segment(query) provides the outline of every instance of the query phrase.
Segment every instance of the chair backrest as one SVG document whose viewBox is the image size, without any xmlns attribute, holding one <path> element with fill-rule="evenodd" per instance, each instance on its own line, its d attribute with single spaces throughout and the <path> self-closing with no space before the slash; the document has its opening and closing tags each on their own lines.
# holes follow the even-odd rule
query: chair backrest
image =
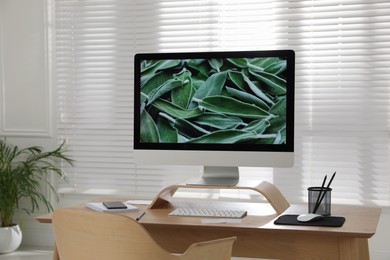
<svg viewBox="0 0 390 260">
<path fill-rule="evenodd" d="M 127 216 L 118 214 L 102 213 L 81 209 L 56 209 L 53 214 L 53 229 L 55 236 L 57 249 L 61 260 L 126 260 L 130 259 L 141 260 L 159 259 L 160 260 L 196 260 L 200 259 L 205 260 L 226 260 L 231 258 L 232 245 L 236 238 L 234 237 L 215 240 L 193 244 L 189 247 L 185 253 L 176 255 L 168 252 L 157 244 L 145 229 L 138 222 Z"/>
</svg>

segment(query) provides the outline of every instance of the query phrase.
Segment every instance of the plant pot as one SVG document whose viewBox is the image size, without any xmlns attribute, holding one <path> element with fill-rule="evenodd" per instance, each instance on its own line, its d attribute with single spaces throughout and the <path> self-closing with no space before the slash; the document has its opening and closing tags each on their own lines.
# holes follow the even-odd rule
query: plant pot
<svg viewBox="0 0 390 260">
<path fill-rule="evenodd" d="M 18 224 L 10 227 L 0 227 L 0 254 L 5 253 L 9 253 L 15 251 L 20 245 L 22 241 L 22 233 L 20 228 Z"/>
</svg>

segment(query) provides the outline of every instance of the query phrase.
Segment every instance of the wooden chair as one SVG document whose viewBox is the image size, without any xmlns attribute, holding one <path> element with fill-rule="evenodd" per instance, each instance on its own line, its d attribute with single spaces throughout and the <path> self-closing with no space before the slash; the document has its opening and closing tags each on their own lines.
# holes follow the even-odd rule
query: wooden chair
<svg viewBox="0 0 390 260">
<path fill-rule="evenodd" d="M 120 260 L 149 260 L 153 259 L 164 260 L 224 260 L 231 259 L 232 246 L 236 237 L 225 238 L 192 244 L 183 254 L 171 254 L 157 244 L 145 229 L 141 225 L 131 218 L 125 215 L 105 213 L 76 209 L 56 209 L 53 214 L 53 228 L 60 260 Z"/>
</svg>

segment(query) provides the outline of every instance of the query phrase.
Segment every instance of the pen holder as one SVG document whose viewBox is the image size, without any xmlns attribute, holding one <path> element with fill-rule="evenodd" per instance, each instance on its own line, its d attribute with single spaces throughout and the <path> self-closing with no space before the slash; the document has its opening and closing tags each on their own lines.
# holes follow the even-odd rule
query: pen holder
<svg viewBox="0 0 390 260">
<path fill-rule="evenodd" d="M 308 190 L 308 213 L 314 213 L 319 214 L 325 216 L 329 216 L 331 213 L 331 193 L 332 189 L 331 188 L 321 187 L 309 187 Z"/>
</svg>

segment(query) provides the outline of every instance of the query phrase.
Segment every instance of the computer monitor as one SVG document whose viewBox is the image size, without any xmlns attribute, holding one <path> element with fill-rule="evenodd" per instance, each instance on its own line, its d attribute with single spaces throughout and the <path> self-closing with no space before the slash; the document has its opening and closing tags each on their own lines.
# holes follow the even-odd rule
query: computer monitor
<svg viewBox="0 0 390 260">
<path fill-rule="evenodd" d="M 295 53 L 291 50 L 268 50 L 264 51 L 162 53 L 146 53 L 136 54 L 134 60 L 134 150 L 136 163 L 143 164 L 178 165 L 197 165 L 204 166 L 204 172 L 199 181 L 190 184 L 231 186 L 236 184 L 239 178 L 238 166 L 265 167 L 290 167 L 294 163 L 294 97 Z"/>
</svg>

